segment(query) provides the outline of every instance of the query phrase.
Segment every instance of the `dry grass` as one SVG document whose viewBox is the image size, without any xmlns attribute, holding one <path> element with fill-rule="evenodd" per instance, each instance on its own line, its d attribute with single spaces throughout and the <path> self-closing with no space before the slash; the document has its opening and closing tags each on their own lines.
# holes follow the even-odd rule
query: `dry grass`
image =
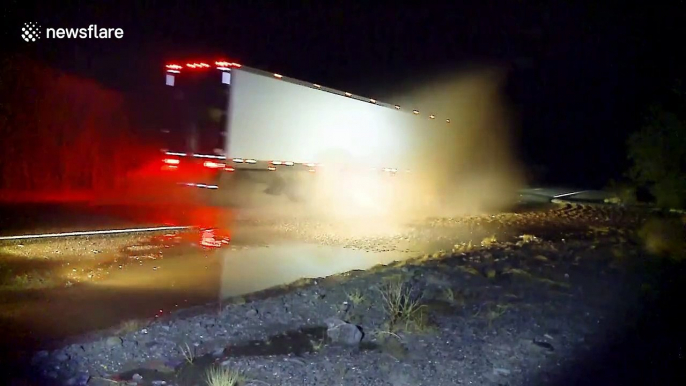
<svg viewBox="0 0 686 386">
<path fill-rule="evenodd" d="M 193 349 L 186 343 L 185 345 L 181 347 L 181 353 L 183 356 L 185 361 L 189 364 L 193 364 L 195 360 L 196 356 L 195 354 L 195 350 Z"/>
<path fill-rule="evenodd" d="M 231 370 L 230 369 L 218 366 L 212 366 L 206 370 L 205 376 L 205 380 L 208 386 L 235 386 L 239 385 L 243 383 L 245 379 L 239 372 Z"/>
<path fill-rule="evenodd" d="M 388 318 L 389 331 L 392 332 L 400 329 L 406 331 L 425 331 L 428 327 L 427 315 L 425 311 L 425 306 L 421 304 L 421 296 L 417 296 L 412 289 L 412 287 L 403 281 L 395 279 L 387 281 L 379 289 L 384 303 L 383 305 Z"/>
</svg>

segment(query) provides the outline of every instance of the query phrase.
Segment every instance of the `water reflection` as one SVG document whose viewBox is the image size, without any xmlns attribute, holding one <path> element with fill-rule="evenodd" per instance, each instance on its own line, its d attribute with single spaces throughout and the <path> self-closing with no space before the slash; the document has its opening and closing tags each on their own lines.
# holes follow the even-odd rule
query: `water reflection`
<svg viewBox="0 0 686 386">
<path fill-rule="evenodd" d="M 222 266 L 219 296 L 223 298 L 261 290 L 274 286 L 285 284 L 304 278 L 324 277 L 357 269 L 367 269 L 378 264 L 384 264 L 410 257 L 409 254 L 396 251 L 388 252 L 369 252 L 357 249 L 302 243 L 283 243 L 266 247 L 255 247 L 239 250 L 232 250 L 228 249 L 217 251 L 220 256 Z"/>
</svg>

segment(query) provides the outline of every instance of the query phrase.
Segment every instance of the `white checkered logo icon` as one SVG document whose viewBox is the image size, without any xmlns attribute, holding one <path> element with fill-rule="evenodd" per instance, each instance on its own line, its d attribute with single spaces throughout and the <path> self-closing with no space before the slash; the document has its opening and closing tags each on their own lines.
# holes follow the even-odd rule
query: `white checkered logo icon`
<svg viewBox="0 0 686 386">
<path fill-rule="evenodd" d="M 27 42 L 34 42 L 40 38 L 41 33 L 40 26 L 34 22 L 24 23 L 24 27 L 22 29 L 22 38 Z"/>
</svg>

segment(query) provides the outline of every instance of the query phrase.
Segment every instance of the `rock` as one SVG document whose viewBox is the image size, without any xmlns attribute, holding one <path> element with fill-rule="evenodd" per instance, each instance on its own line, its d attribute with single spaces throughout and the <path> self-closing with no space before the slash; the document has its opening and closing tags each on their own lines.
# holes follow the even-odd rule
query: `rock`
<svg viewBox="0 0 686 386">
<path fill-rule="evenodd" d="M 446 275 L 440 275 L 432 273 L 428 273 L 425 278 L 427 285 L 442 288 L 447 288 L 451 286 L 452 284 Z"/>
<path fill-rule="evenodd" d="M 162 386 L 167 384 L 166 381 L 162 380 L 155 380 L 150 383 L 154 386 Z"/>
<path fill-rule="evenodd" d="M 164 362 L 160 360 L 152 360 L 144 363 L 143 366 L 144 368 L 157 371 L 161 373 L 174 373 L 175 367 L 183 363 L 182 361 L 178 360 L 168 362 Z"/>
<path fill-rule="evenodd" d="M 495 368 L 494 367 L 493 372 L 495 375 L 499 375 L 506 376 L 511 374 L 511 371 L 507 369 L 503 368 Z"/>
<path fill-rule="evenodd" d="M 106 343 L 107 347 L 111 348 L 118 347 L 122 346 L 123 342 L 123 341 L 120 337 L 112 336 L 114 337 L 109 337 L 106 341 Z"/>
<path fill-rule="evenodd" d="M 355 346 L 359 344 L 363 337 L 363 334 L 359 327 L 355 325 L 336 318 L 330 318 L 325 321 L 327 325 L 327 335 L 332 342 L 348 346 Z"/>
<path fill-rule="evenodd" d="M 346 301 L 339 306 L 338 313 L 339 316 L 345 316 L 349 310 L 350 308 L 350 304 Z"/>
<path fill-rule="evenodd" d="M 214 350 L 212 354 L 213 357 L 220 357 L 224 355 L 225 348 L 220 348 L 215 350 Z"/>
<path fill-rule="evenodd" d="M 59 361 L 60 362 L 65 362 L 69 360 L 70 358 L 70 357 L 67 353 L 61 352 L 56 355 L 55 356 L 55 360 Z"/>
<path fill-rule="evenodd" d="M 256 309 L 251 309 L 246 312 L 246 317 L 254 317 L 258 315 L 258 310 Z"/>
<path fill-rule="evenodd" d="M 144 379 L 143 378 L 140 374 L 136 373 L 132 375 L 132 380 L 136 382 L 140 382 Z"/>
<path fill-rule="evenodd" d="M 79 375 L 71 378 L 67 380 L 66 384 L 70 386 L 84 386 L 89 385 L 90 377 L 88 374 L 81 374 Z"/>
</svg>

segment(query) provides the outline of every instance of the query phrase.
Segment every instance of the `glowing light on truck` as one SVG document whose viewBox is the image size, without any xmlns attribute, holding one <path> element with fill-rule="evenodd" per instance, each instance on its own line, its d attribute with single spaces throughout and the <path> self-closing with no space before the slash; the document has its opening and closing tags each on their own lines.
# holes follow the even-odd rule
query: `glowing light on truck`
<svg viewBox="0 0 686 386">
<path fill-rule="evenodd" d="M 226 165 L 222 163 L 218 163 L 213 161 L 205 161 L 203 164 L 204 166 L 208 168 L 215 169 L 224 168 Z"/>
</svg>

